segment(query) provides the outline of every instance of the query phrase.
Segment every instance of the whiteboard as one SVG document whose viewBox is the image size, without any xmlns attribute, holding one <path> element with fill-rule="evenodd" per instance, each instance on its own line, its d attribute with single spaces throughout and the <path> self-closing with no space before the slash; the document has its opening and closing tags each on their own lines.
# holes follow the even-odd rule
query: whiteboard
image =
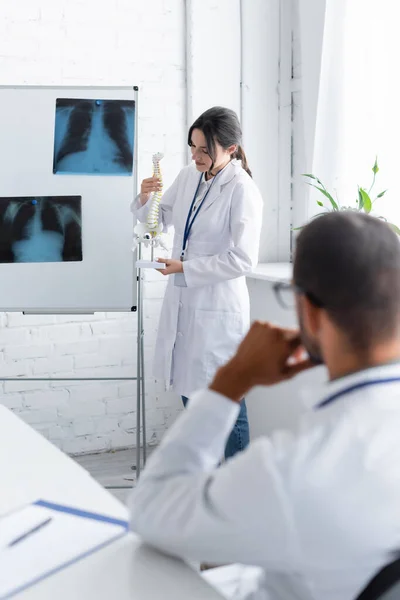
<svg viewBox="0 0 400 600">
<path fill-rule="evenodd" d="M 14 255 L 13 262 L 8 262 L 7 253 L 0 250 L 0 311 L 64 313 L 81 313 L 101 311 L 125 311 L 136 310 L 136 281 L 135 258 L 132 247 L 134 221 L 129 205 L 137 192 L 137 87 L 112 88 L 108 87 L 1 87 L 0 88 L 0 207 L 7 208 L 7 224 L 18 212 L 20 221 L 22 213 L 13 206 L 24 206 L 24 211 L 37 211 L 39 206 L 59 206 L 56 201 L 62 202 L 62 208 L 71 214 L 77 244 L 78 212 L 70 212 L 80 204 L 79 238 L 81 257 L 78 251 L 60 254 L 65 257 L 53 263 L 39 252 L 39 262 L 27 262 L 24 253 L 19 253 L 17 263 Z M 55 153 L 56 103 L 60 99 L 69 99 L 77 105 L 76 99 L 98 101 L 96 105 L 123 106 L 122 100 L 135 110 L 129 113 L 128 144 L 132 144 L 131 159 L 132 167 L 125 174 L 94 173 L 56 172 L 54 157 Z M 27 198 L 39 198 L 30 202 L 26 203 Z M 24 222 L 23 226 L 26 233 L 28 225 Z M 64 231 L 72 231 L 71 224 Z M 32 219 L 30 231 L 34 228 Z"/>
</svg>

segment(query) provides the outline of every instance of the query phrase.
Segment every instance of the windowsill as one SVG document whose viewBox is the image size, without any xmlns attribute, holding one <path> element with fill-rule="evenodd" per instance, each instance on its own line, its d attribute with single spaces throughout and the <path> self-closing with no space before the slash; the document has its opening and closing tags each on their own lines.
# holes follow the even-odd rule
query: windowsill
<svg viewBox="0 0 400 600">
<path fill-rule="evenodd" d="M 259 263 L 253 272 L 248 274 L 247 277 L 252 279 L 256 279 L 268 281 L 273 282 L 281 281 L 290 282 L 292 277 L 292 271 L 293 267 L 292 263 L 283 262 L 281 263 Z"/>
</svg>

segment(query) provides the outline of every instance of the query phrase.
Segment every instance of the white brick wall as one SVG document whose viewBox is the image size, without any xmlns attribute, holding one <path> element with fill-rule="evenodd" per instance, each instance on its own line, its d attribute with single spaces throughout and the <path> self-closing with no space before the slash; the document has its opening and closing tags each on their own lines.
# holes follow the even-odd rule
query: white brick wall
<svg viewBox="0 0 400 600">
<path fill-rule="evenodd" d="M 186 161 L 184 0 L 108 0 L 107 4 L 93 0 L 4 0 L 0 5 L 0 85 L 139 85 L 139 178 L 149 174 L 151 169 L 151 154 L 160 150 L 166 154 L 163 164 L 166 185 Z M 0 314 L 0 373 L 2 377 L 36 376 L 41 377 L 115 377 L 136 375 L 136 314 L 103 314 L 86 317 L 24 316 L 18 313 Z M 66 452 L 79 453 L 135 445 L 136 382 L 31 382 L 21 381 L 0 382 L 1 401 Z M 179 400 L 151 379 L 151 364 L 159 312 L 165 284 L 160 275 L 154 274 L 145 285 L 145 355 L 147 374 L 147 413 L 148 439 L 155 444 L 181 408 Z"/>
</svg>

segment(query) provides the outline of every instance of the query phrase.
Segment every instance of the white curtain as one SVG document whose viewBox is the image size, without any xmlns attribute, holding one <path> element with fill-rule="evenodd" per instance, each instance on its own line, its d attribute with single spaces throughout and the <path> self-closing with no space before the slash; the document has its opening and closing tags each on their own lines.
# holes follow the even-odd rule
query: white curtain
<svg viewBox="0 0 400 600">
<path fill-rule="evenodd" d="M 399 142 L 400 128 L 399 66 L 400 60 L 400 4 L 392 0 L 325 0 L 324 22 L 314 22 L 321 35 L 320 59 L 320 70 L 315 69 L 310 75 L 310 32 L 313 27 L 312 5 L 319 6 L 320 0 L 299 0 L 301 41 L 303 69 L 308 78 L 303 79 L 303 112 L 304 118 L 306 163 L 308 171 L 318 176 L 331 190 L 335 190 L 341 204 L 345 206 L 354 205 L 357 194 L 357 185 L 369 189 L 373 174 L 371 170 L 377 155 L 380 171 L 377 176 L 376 193 L 388 188 L 387 194 L 376 202 L 374 210 L 400 226 L 400 196 L 397 189 L 400 170 Z M 308 217 L 319 211 L 314 200 L 323 198 L 317 192 L 311 192 L 308 205 Z M 315 87 L 310 91 L 310 80 Z"/>
</svg>

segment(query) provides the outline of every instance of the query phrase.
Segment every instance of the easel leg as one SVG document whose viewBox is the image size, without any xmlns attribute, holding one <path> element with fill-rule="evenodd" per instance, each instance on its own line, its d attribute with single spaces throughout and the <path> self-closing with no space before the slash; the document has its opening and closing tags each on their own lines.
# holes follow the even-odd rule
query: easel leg
<svg viewBox="0 0 400 600">
<path fill-rule="evenodd" d="M 141 356 L 142 338 L 142 276 L 141 269 L 138 269 L 137 274 L 137 288 L 138 292 L 137 297 L 138 306 L 137 325 L 137 399 L 136 440 L 136 478 L 138 479 L 140 475 L 141 465 L 141 409 L 142 405 L 141 400 L 141 394 L 142 384 L 141 386 L 142 372 L 141 368 L 142 366 Z M 138 258 L 141 259 L 141 247 L 139 243 L 138 248 Z"/>
<path fill-rule="evenodd" d="M 139 478 L 142 466 L 141 455 L 141 451 L 143 447 L 143 467 L 147 457 L 147 448 L 145 402 L 145 378 L 144 355 L 144 330 L 143 307 L 143 281 L 141 269 L 137 269 L 137 301 L 138 305 L 137 318 L 137 393 L 136 446 L 136 467 L 131 467 L 136 470 L 136 479 Z M 138 260 L 142 258 L 141 246 L 139 243 L 138 248 Z"/>
<path fill-rule="evenodd" d="M 142 418 L 142 430 L 143 452 L 143 465 L 144 467 L 146 462 L 147 456 L 147 447 L 146 424 L 146 417 L 145 394 L 145 380 L 144 357 L 144 330 L 142 330 L 141 343 L 141 388 L 142 386 L 141 392 L 142 412 L 141 410 Z"/>
</svg>

